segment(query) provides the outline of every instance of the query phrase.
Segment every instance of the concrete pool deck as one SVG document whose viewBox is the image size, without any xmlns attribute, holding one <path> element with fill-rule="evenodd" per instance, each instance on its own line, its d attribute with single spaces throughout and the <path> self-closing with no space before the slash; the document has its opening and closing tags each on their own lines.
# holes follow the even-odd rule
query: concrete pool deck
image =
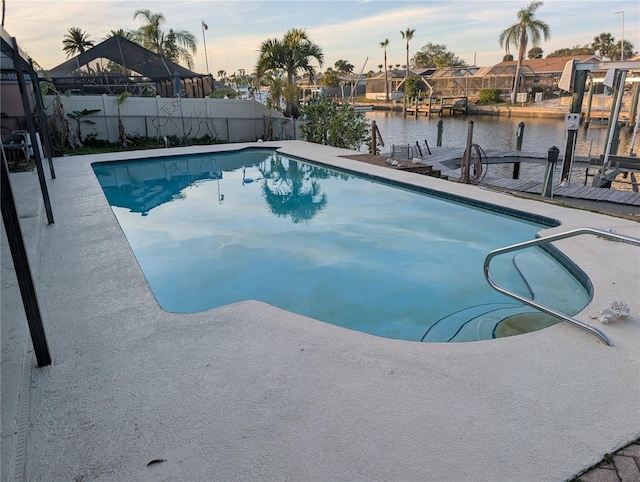
<svg viewBox="0 0 640 482">
<path fill-rule="evenodd" d="M 284 153 L 558 219 L 563 226 L 543 231 L 546 235 L 589 225 L 640 238 L 640 224 L 624 219 L 518 198 L 480 188 L 338 158 L 347 151 L 295 141 L 210 146 L 55 159 L 57 179 L 48 181 L 55 224 L 48 226 L 41 210 L 35 172 L 12 175 L 53 362 L 50 367 L 36 368 L 30 351 L 23 371 L 21 354 L 31 348 L 24 315 L 3 233 L 2 266 L 2 375 L 3 419 L 2 474 L 21 472 L 26 480 L 312 480 L 557 481 L 569 479 L 640 436 L 640 249 L 587 235 L 554 243 L 586 272 L 595 287 L 594 301 L 575 318 L 600 328 L 614 343 L 609 348 L 587 333 L 563 323 L 523 336 L 469 343 L 420 343 L 380 338 L 309 319 L 257 301 L 246 301 L 187 316 L 165 312 L 158 306 L 90 167 L 92 161 L 280 145 Z M 591 318 L 615 299 L 625 300 L 632 310 L 630 318 L 606 326 Z"/>
</svg>

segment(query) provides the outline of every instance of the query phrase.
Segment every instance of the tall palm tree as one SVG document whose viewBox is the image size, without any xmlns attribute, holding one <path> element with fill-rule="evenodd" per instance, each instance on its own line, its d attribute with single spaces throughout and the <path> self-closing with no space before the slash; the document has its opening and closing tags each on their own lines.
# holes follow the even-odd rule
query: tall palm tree
<svg viewBox="0 0 640 482">
<path fill-rule="evenodd" d="M 383 47 L 384 53 L 384 66 L 388 65 L 387 64 L 387 53 L 386 49 L 389 44 L 389 40 L 387 37 L 384 41 L 379 44 L 382 49 Z M 387 70 L 385 66 L 385 99 L 388 103 L 389 99 L 388 83 Z"/>
<path fill-rule="evenodd" d="M 532 1 L 530 5 L 518 11 L 517 16 L 518 22 L 504 30 L 499 37 L 499 42 L 501 46 L 506 45 L 507 53 L 509 45 L 511 45 L 518 49 L 518 56 L 512 94 L 512 102 L 514 102 L 520 86 L 520 74 L 523 60 L 530 40 L 533 46 L 539 46 L 542 39 L 547 40 L 550 38 L 550 28 L 547 23 L 535 18 L 535 11 L 543 5 L 543 1 Z"/>
<path fill-rule="evenodd" d="M 592 45 L 592 49 L 597 52 L 600 58 L 610 57 L 615 45 L 615 40 L 611 33 L 607 33 L 603 32 L 594 38 Z"/>
<path fill-rule="evenodd" d="M 144 23 L 138 30 L 134 32 L 134 40 L 145 48 L 161 55 L 176 63 L 183 59 L 189 69 L 192 69 L 194 65 L 192 54 L 197 53 L 197 41 L 195 35 L 185 30 L 178 30 L 170 29 L 167 34 L 160 28 L 166 21 L 165 16 L 161 13 L 152 12 L 148 9 L 141 9 L 134 12 L 133 19 L 135 20 L 141 17 Z"/>
<path fill-rule="evenodd" d="M 71 27 L 63 38 L 63 50 L 66 54 L 67 58 L 84 52 L 95 45 L 94 41 L 89 40 L 89 34 L 76 27 Z"/>
<path fill-rule="evenodd" d="M 415 29 L 411 29 L 407 28 L 406 31 L 401 31 L 402 38 L 406 40 L 406 70 L 405 77 L 406 79 L 409 75 L 409 43 L 412 39 L 415 32 Z"/>
<path fill-rule="evenodd" d="M 298 73 L 305 73 L 314 78 L 317 73 L 312 63 L 315 59 L 321 68 L 324 62 L 324 54 L 320 46 L 310 40 L 305 29 L 294 28 L 285 32 L 283 39 L 269 39 L 262 42 L 259 49 L 259 56 L 256 68 L 257 77 L 262 77 L 267 73 L 277 75 L 281 72 L 286 75 L 286 84 L 283 89 L 286 104 L 285 115 L 293 117 L 298 117 L 298 98 L 295 80 Z"/>
</svg>

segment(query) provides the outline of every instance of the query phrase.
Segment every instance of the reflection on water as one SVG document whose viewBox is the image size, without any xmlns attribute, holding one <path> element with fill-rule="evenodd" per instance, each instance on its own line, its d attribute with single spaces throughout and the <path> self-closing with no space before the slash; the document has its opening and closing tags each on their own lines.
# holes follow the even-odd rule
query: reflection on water
<svg viewBox="0 0 640 482">
<path fill-rule="evenodd" d="M 248 299 L 264 301 L 275 306 L 344 327 L 381 336 L 420 341 L 432 325 L 437 324 L 443 336 L 428 335 L 430 341 L 446 341 L 460 331 L 458 322 L 471 327 L 464 339 L 493 338 L 494 317 L 479 319 L 506 299 L 485 282 L 481 265 L 489 250 L 533 238 L 542 227 L 556 224 L 550 219 L 524 219 L 378 183 L 289 158 L 266 149 L 247 149 L 235 152 L 94 165 L 95 172 L 159 304 L 166 310 L 189 314 Z M 558 277 L 537 269 L 538 258 L 518 263 L 539 299 L 550 295 L 549 307 L 569 303 L 572 314 L 585 305 L 584 288 L 571 284 L 569 275 Z M 457 313 L 471 310 L 488 330 L 480 332 Z M 511 259 L 503 275 L 512 280 Z M 509 313 L 521 310 L 511 306 Z"/>
<path fill-rule="evenodd" d="M 308 164 L 303 164 L 293 160 L 289 160 L 276 153 L 259 166 L 264 179 L 263 186 L 264 197 L 273 214 L 280 217 L 290 217 L 294 223 L 304 222 L 313 218 L 316 213 L 324 208 L 327 202 L 326 193 L 322 191 L 319 180 L 328 177 L 328 171 Z"/>
</svg>

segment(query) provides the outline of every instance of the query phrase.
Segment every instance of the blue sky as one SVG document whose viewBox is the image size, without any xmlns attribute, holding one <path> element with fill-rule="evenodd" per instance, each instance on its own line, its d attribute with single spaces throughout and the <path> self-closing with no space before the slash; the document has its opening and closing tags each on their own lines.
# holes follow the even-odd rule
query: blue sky
<svg viewBox="0 0 640 482">
<path fill-rule="evenodd" d="M 111 29 L 135 29 L 142 24 L 132 19 L 135 9 L 145 9 L 163 13 L 167 19 L 165 28 L 184 29 L 196 34 L 199 49 L 194 58 L 196 72 L 206 72 L 201 21 L 210 27 L 206 32 L 206 48 L 210 72 L 215 75 L 219 69 L 231 74 L 241 69 L 251 72 L 254 68 L 260 43 L 267 38 L 280 38 L 288 28 L 306 28 L 311 39 L 322 47 L 325 54 L 325 66 L 332 66 L 339 59 L 347 60 L 359 70 L 378 70 L 377 66 L 383 63 L 383 52 L 378 43 L 388 38 L 387 58 L 389 64 L 404 64 L 406 56 L 405 43 L 400 33 L 408 28 L 416 29 L 410 45 L 410 56 L 427 43 L 445 44 L 447 48 L 469 64 L 490 65 L 500 62 L 504 53 L 497 40 L 500 32 L 517 21 L 516 12 L 530 1 L 496 0 L 401 1 L 383 0 L 297 0 L 260 2 L 244 0 L 228 1 L 195 1 L 165 0 L 148 1 L 114 0 L 73 0 L 67 1 L 7 0 L 5 27 L 27 53 L 46 70 L 66 60 L 62 47 L 62 39 L 70 27 L 77 27 L 89 33 L 90 39 L 100 43 Z M 546 0 L 537 13 L 538 18 L 548 23 L 551 29 L 551 40 L 540 45 L 546 54 L 560 48 L 589 43 L 601 32 L 610 32 L 618 41 L 622 34 L 622 15 L 614 12 L 624 11 L 624 39 L 632 43 L 636 51 L 640 51 L 640 3 L 636 0 Z"/>
</svg>

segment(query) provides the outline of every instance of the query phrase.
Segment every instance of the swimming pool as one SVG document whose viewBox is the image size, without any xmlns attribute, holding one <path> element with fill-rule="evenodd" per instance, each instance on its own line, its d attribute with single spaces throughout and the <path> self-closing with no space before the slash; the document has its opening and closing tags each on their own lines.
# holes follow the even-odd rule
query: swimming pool
<svg viewBox="0 0 640 482">
<path fill-rule="evenodd" d="M 555 224 L 550 219 L 478 205 L 469 200 L 445 198 L 375 181 L 282 155 L 271 149 L 248 149 L 232 152 L 93 164 L 94 171 L 160 306 L 170 312 L 193 313 L 251 298 L 342 327 L 386 337 L 418 341 L 471 341 L 521 333 L 556 323 L 492 290 L 484 280 L 482 265 L 485 257 L 492 249 L 530 239 L 543 227 Z M 503 259 L 496 258 L 491 266 L 494 279 L 509 288 L 570 314 L 578 313 L 590 300 L 588 280 L 574 276 L 579 270 L 553 253 L 535 248 Z"/>
</svg>

